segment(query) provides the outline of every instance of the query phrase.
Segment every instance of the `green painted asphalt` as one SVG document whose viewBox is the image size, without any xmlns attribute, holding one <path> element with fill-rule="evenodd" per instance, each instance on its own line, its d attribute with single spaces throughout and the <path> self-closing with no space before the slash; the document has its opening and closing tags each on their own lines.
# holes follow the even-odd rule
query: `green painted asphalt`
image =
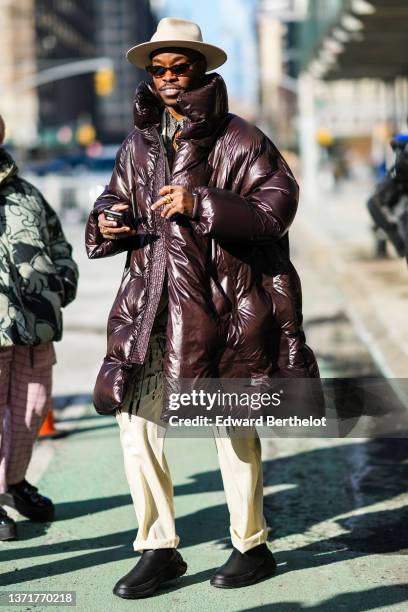
<svg viewBox="0 0 408 612">
<path fill-rule="evenodd" d="M 77 607 L 81 612 L 109 610 L 227 610 L 231 611 L 272 610 L 278 612 L 305 609 L 320 612 L 335 610 L 403 610 L 408 591 L 400 585 L 404 582 L 402 558 L 399 554 L 369 554 L 365 549 L 354 551 L 340 537 L 351 530 L 347 518 L 356 506 L 353 494 L 342 498 L 343 485 L 338 479 L 347 474 L 347 459 L 360 456 L 365 444 L 359 441 L 264 440 L 265 468 L 265 513 L 272 528 L 271 547 L 276 554 L 279 570 L 276 577 L 245 589 L 223 590 L 211 587 L 208 580 L 216 567 L 224 562 L 229 554 L 228 519 L 213 439 L 167 439 L 167 454 L 174 481 L 178 532 L 181 538 L 180 550 L 188 564 L 188 574 L 163 588 L 152 598 L 136 601 L 122 600 L 112 595 L 112 586 L 138 559 L 131 546 L 136 530 L 135 517 L 124 475 L 116 422 L 108 417 L 97 417 L 89 407 L 86 414 L 76 422 L 76 431 L 60 441 L 52 461 L 40 482 L 40 490 L 51 496 L 56 503 L 57 521 L 44 527 L 24 520 L 18 522 L 20 540 L 1 545 L 1 590 L 76 591 Z M 379 496 L 364 497 L 359 504 L 373 513 L 400 513 L 402 484 L 395 483 L 394 488 Z M 326 479 L 327 486 L 322 497 L 316 488 Z M 22 610 L 35 609 L 32 605 L 18 608 Z M 359 519 L 357 506 L 356 526 Z"/>
</svg>

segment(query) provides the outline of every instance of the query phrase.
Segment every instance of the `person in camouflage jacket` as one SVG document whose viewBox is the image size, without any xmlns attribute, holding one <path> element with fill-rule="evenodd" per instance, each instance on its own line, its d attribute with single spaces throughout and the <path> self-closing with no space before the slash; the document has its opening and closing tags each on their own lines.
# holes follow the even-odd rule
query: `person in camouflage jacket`
<svg viewBox="0 0 408 612">
<path fill-rule="evenodd" d="M 77 267 L 71 256 L 72 250 L 64 235 L 57 215 L 36 188 L 18 175 L 17 166 L 11 157 L 4 149 L 0 147 L 0 346 L 23 345 L 34 345 L 54 340 L 60 340 L 62 335 L 62 316 L 61 309 L 75 299 L 78 273 Z"/>
<path fill-rule="evenodd" d="M 62 338 L 62 309 L 76 297 L 78 270 L 72 256 L 72 247 L 66 240 L 56 213 L 35 187 L 19 176 L 17 167 L 11 156 L 0 146 L 0 523 L 0 541 L 16 537 L 16 525 L 1 506 L 9 505 L 31 520 L 49 521 L 53 518 L 54 508 L 51 500 L 39 494 L 36 488 L 26 481 L 25 477 L 36 437 L 51 404 L 52 368 L 55 362 L 54 341 Z M 0 145 L 4 136 L 4 124 L 0 116 Z"/>
</svg>

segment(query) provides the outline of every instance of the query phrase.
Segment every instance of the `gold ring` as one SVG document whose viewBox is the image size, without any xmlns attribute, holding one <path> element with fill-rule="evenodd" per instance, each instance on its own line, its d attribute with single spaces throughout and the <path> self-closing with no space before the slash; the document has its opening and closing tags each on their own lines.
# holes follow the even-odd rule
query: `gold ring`
<svg viewBox="0 0 408 612">
<path fill-rule="evenodd" d="M 163 202 L 166 204 L 170 204 L 173 200 L 172 196 L 169 194 L 165 196 Z"/>
</svg>

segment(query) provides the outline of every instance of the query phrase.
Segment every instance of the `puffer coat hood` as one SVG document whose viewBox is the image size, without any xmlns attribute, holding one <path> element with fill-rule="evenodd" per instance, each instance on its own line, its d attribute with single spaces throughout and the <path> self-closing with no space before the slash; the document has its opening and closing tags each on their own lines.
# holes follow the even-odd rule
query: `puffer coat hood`
<svg viewBox="0 0 408 612">
<path fill-rule="evenodd" d="M 93 259 L 128 251 L 127 264 L 119 290 L 109 317 L 107 353 L 95 385 L 94 402 L 98 413 L 112 413 L 121 405 L 129 371 L 135 364 L 143 364 L 166 272 L 169 302 L 164 373 L 169 379 L 280 377 L 319 377 L 318 367 L 312 351 L 306 344 L 302 324 L 300 280 L 289 258 L 288 230 L 297 211 L 298 186 L 288 166 L 273 143 L 257 128 L 229 112 L 225 83 L 220 75 L 213 73 L 205 76 L 202 86 L 179 95 L 179 104 L 186 119 L 173 164 L 170 183 L 182 185 L 196 193 L 196 213 L 194 219 L 177 213 L 168 221 L 150 209 L 165 181 L 165 158 L 159 135 L 160 120 L 164 106 L 150 83 L 142 82 L 136 92 L 134 111 L 135 128 L 120 147 L 110 184 L 96 202 L 87 224 L 86 241 L 88 256 Z M 103 238 L 98 229 L 97 218 L 101 210 L 117 203 L 128 203 L 132 207 L 137 236 L 114 241 Z"/>
</svg>

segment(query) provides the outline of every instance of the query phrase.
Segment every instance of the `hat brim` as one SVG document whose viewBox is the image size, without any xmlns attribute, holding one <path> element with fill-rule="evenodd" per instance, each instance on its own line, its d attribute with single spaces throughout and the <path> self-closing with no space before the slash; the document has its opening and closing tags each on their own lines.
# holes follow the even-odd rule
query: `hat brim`
<svg viewBox="0 0 408 612">
<path fill-rule="evenodd" d="M 216 69 L 227 61 L 227 54 L 219 47 L 204 42 L 185 40 L 166 40 L 164 41 L 158 41 L 143 43 L 135 46 L 128 50 L 126 56 L 129 62 L 138 67 L 144 69 L 151 63 L 150 55 L 154 50 L 169 47 L 177 47 L 196 50 L 203 54 L 207 61 L 207 71 Z"/>
</svg>

